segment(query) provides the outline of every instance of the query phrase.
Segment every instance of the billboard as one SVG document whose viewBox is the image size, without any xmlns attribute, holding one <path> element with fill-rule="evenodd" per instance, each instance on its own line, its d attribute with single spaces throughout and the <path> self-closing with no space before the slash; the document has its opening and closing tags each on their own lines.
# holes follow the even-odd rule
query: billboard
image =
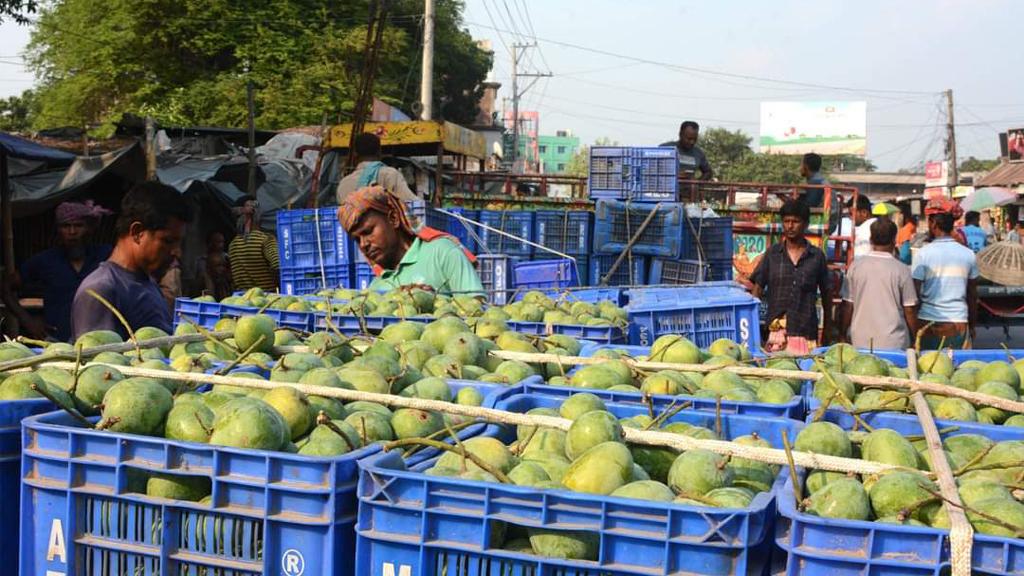
<svg viewBox="0 0 1024 576">
<path fill-rule="evenodd" d="M 828 102 L 762 102 L 760 109 L 760 152 L 767 153 L 798 155 L 813 152 L 824 155 L 850 154 L 863 156 L 866 151 L 866 101 L 832 101 Z"/>
<path fill-rule="evenodd" d="M 1007 157 L 1010 162 L 1019 162 L 1024 161 L 1024 128 L 1019 129 L 1012 129 L 1007 131 Z"/>
<path fill-rule="evenodd" d="M 947 186 L 949 182 L 948 161 L 928 161 L 925 166 L 925 186 L 926 188 Z"/>
</svg>

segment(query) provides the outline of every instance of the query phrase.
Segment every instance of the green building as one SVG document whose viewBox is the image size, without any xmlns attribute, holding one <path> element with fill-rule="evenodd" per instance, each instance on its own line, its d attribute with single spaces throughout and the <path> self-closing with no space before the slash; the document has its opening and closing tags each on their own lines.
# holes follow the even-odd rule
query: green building
<svg viewBox="0 0 1024 576">
<path fill-rule="evenodd" d="M 536 142 L 536 151 L 539 164 L 535 169 L 540 173 L 547 174 L 561 174 L 566 172 L 580 145 L 579 138 L 568 131 L 557 131 L 555 135 L 538 135 Z M 527 147 L 535 145 L 530 139 L 521 137 L 519 142 L 520 148 L 520 157 L 527 157 Z"/>
<path fill-rule="evenodd" d="M 553 174 L 561 174 L 566 172 L 580 145 L 580 139 L 569 131 L 557 131 L 555 135 L 538 135 L 538 153 L 540 160 L 542 173 Z"/>
</svg>

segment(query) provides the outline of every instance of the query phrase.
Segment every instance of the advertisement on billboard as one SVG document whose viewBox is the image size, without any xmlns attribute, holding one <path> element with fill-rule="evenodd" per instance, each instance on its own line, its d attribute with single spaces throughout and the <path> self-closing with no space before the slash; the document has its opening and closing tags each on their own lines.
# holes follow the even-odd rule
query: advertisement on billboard
<svg viewBox="0 0 1024 576">
<path fill-rule="evenodd" d="M 948 183 L 948 161 L 928 161 L 925 166 L 925 186 L 929 188 L 934 187 L 945 187 Z"/>
<path fill-rule="evenodd" d="M 1007 131 L 1007 157 L 1010 162 L 1020 162 L 1024 161 L 1024 127 L 1017 129 L 1012 129 Z"/>
<path fill-rule="evenodd" d="M 866 102 L 860 101 L 827 102 L 762 102 L 760 109 L 760 152 L 765 153 L 800 155 L 810 152 L 826 155 L 846 154 L 864 156 L 866 151 Z"/>
</svg>

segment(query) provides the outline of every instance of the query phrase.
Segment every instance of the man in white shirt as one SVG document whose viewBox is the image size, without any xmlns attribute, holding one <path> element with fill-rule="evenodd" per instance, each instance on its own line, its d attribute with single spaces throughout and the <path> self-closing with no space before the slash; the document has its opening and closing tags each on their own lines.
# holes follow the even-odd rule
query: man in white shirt
<svg viewBox="0 0 1024 576">
<path fill-rule="evenodd" d="M 855 259 L 872 253 L 871 236 L 871 225 L 877 220 L 872 215 L 872 205 L 870 200 L 866 195 L 860 194 L 856 198 L 856 204 L 852 212 L 855 227 L 856 225 L 854 243 L 854 255 Z M 853 203 L 853 198 L 848 205 Z"/>
</svg>

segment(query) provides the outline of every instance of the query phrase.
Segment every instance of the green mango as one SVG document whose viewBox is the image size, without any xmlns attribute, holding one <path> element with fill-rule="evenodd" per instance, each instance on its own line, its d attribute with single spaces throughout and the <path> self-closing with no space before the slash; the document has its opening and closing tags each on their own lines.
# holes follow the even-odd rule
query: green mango
<svg viewBox="0 0 1024 576">
<path fill-rule="evenodd" d="M 570 490 L 577 492 L 608 495 L 631 480 L 633 463 L 629 449 L 622 442 L 605 442 L 592 447 L 574 460 L 562 479 L 563 485 Z"/>
<path fill-rule="evenodd" d="M 676 492 L 685 496 L 700 497 L 715 489 L 731 485 L 733 479 L 732 470 L 728 468 L 726 459 L 718 454 L 701 449 L 687 451 L 681 454 L 676 458 L 668 474 L 668 485 Z"/>
</svg>

